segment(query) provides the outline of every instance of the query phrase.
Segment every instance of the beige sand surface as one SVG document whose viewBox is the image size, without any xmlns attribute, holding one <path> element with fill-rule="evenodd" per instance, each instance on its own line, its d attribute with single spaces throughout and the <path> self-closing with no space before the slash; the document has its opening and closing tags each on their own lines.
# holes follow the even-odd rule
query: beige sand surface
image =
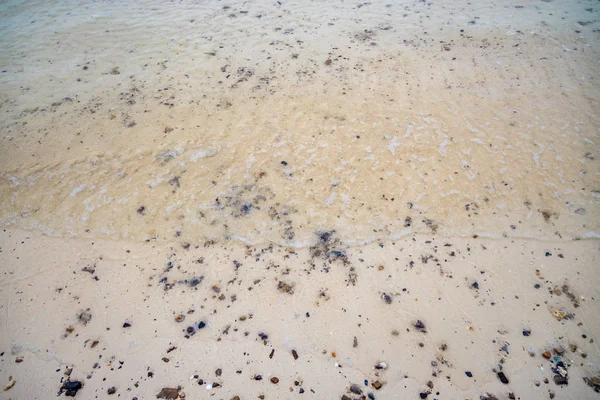
<svg viewBox="0 0 600 400">
<path fill-rule="evenodd" d="M 521 399 L 540 398 L 580 399 L 598 397 L 582 378 L 597 375 L 600 356 L 595 338 L 600 331 L 597 274 L 590 266 L 599 264 L 596 241 L 562 243 L 519 240 L 447 239 L 424 236 L 346 248 L 333 240 L 309 250 L 296 251 L 272 245 L 267 247 L 213 246 L 184 249 L 162 245 L 34 237 L 20 231 L 1 234 L 3 300 L 2 377 L 6 382 L 11 374 L 17 382 L 2 398 L 52 398 L 58 391 L 66 370 L 72 368 L 71 379 L 86 383 L 78 398 L 108 398 L 107 390 L 113 386 L 122 398 L 151 399 L 164 387 L 182 386 L 187 398 L 258 398 L 294 398 L 301 395 L 312 398 L 341 398 L 351 384 L 358 384 L 365 393 L 372 392 L 376 398 L 419 398 L 419 393 L 431 393 L 428 398 L 451 399 L 478 398 L 489 393 L 506 400 L 510 393 Z M 568 366 L 568 386 L 556 386 L 552 369 L 555 352 L 565 351 L 559 358 Z M 329 247 L 345 251 L 345 257 L 336 257 L 322 251 Z M 201 321 L 207 325 L 186 339 L 188 326 L 197 327 Z M 553 314 L 557 309 L 573 315 L 559 322 Z M 88 309 L 92 319 L 85 325 L 78 316 Z M 510 382 L 504 386 L 496 375 L 501 369 Z M 389 365 L 384 371 L 372 369 L 380 361 Z M 379 391 L 370 386 L 375 380 L 385 384 Z M 423 321 L 425 333 L 414 328 L 417 321 Z M 542 355 L 546 350 L 553 354 L 550 361 Z M 271 376 L 279 379 L 278 385 L 270 382 Z"/>
<path fill-rule="evenodd" d="M 286 398 L 469 399 L 598 398 L 600 389 L 599 304 L 600 173 L 599 68 L 600 6 L 591 1 L 255 1 L 7 1 L 0 4 L 0 378 L 0 399 L 47 399 L 67 395 L 64 382 L 82 382 L 76 398 L 154 399 L 165 386 L 187 399 Z"/>
</svg>

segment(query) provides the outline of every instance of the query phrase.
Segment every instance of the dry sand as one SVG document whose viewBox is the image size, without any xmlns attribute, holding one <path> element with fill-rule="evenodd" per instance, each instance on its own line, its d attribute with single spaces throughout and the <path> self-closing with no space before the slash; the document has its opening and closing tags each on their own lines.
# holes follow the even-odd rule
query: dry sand
<svg viewBox="0 0 600 400">
<path fill-rule="evenodd" d="M 0 324 L 0 399 L 98 398 L 151 399 L 161 395 L 186 398 L 343 399 L 594 399 L 600 390 L 600 279 L 600 188 L 599 61 L 600 6 L 590 1 L 292 2 L 209 1 L 3 2 L 0 6 Z"/>
</svg>

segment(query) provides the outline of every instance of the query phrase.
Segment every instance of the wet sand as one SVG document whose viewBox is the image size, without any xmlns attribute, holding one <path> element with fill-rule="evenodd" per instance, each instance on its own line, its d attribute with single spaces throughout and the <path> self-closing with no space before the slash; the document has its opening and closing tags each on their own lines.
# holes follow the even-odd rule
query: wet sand
<svg viewBox="0 0 600 400">
<path fill-rule="evenodd" d="M 42 399 L 73 394 L 76 398 L 286 398 L 568 399 L 597 398 L 600 385 L 599 323 L 600 208 L 598 44 L 599 9 L 594 3 L 573 1 L 372 3 L 366 2 L 138 2 L 17 2 L 0 4 L 0 244 L 1 304 L 0 365 L 1 399 Z"/>
</svg>

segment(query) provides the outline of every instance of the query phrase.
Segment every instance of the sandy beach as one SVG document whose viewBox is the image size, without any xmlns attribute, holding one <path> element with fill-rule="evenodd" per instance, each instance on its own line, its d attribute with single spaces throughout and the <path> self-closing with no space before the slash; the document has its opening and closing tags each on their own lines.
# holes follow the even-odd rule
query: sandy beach
<svg viewBox="0 0 600 400">
<path fill-rule="evenodd" d="M 600 6 L 590 1 L 415 1 L 399 2 L 145 1 L 8 1 L 0 4 L 0 352 L 0 399 L 46 399 L 65 396 L 86 399 L 409 399 L 595 399 L 600 397 L 600 241 L 600 84 Z"/>
</svg>

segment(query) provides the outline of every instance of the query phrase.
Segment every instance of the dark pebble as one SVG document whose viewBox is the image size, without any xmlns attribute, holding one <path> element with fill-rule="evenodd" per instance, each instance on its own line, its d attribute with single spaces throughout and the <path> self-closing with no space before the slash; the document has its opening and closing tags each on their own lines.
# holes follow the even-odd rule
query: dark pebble
<svg viewBox="0 0 600 400">
<path fill-rule="evenodd" d="M 423 322 L 421 320 L 417 320 L 417 321 L 414 325 L 415 328 L 421 331 L 423 331 L 425 330 L 425 326 Z"/>
<path fill-rule="evenodd" d="M 529 337 L 531 333 L 531 330 L 527 329 L 524 329 L 522 332 L 523 336 Z"/>
<path fill-rule="evenodd" d="M 123 328 L 127 328 L 131 327 L 131 324 L 127 322 L 126 321 L 123 325 Z"/>
<path fill-rule="evenodd" d="M 77 393 L 77 391 L 81 389 L 83 386 L 81 382 L 77 381 L 68 381 L 63 384 L 62 389 L 66 390 L 65 391 L 65 396 L 70 397 L 74 397 Z"/>
<path fill-rule="evenodd" d="M 421 395 L 419 395 L 421 399 L 426 399 L 428 396 L 428 394 L 423 392 L 421 393 L 419 394 Z"/>
<path fill-rule="evenodd" d="M 198 329 L 203 329 L 206 325 L 206 323 L 202 321 L 198 324 Z"/>
<path fill-rule="evenodd" d="M 473 376 L 471 372 L 470 371 L 466 371 L 465 373 L 467 377 L 471 378 Z"/>
<path fill-rule="evenodd" d="M 554 375 L 553 379 L 556 385 L 568 385 L 568 381 L 567 377 L 563 377 L 563 376 L 559 374 L 555 374 L 557 375 Z"/>
<path fill-rule="evenodd" d="M 362 389 L 359 385 L 355 384 L 352 384 L 350 387 L 350 391 L 355 394 L 361 395 L 362 393 Z"/>
<path fill-rule="evenodd" d="M 108 389 L 107 392 L 110 395 L 114 394 L 115 392 L 116 394 L 116 388 L 114 387 L 112 387 Z"/>
<path fill-rule="evenodd" d="M 292 354 L 295 360 L 297 360 L 299 356 L 298 355 L 297 351 L 296 350 L 292 350 Z"/>
<path fill-rule="evenodd" d="M 285 166 L 286 166 L 289 164 L 285 161 L 281 161 L 281 164 Z"/>
<path fill-rule="evenodd" d="M 500 380 L 503 384 L 508 384 L 509 382 L 508 378 L 506 376 L 503 372 L 498 372 L 497 375 Z"/>
</svg>

